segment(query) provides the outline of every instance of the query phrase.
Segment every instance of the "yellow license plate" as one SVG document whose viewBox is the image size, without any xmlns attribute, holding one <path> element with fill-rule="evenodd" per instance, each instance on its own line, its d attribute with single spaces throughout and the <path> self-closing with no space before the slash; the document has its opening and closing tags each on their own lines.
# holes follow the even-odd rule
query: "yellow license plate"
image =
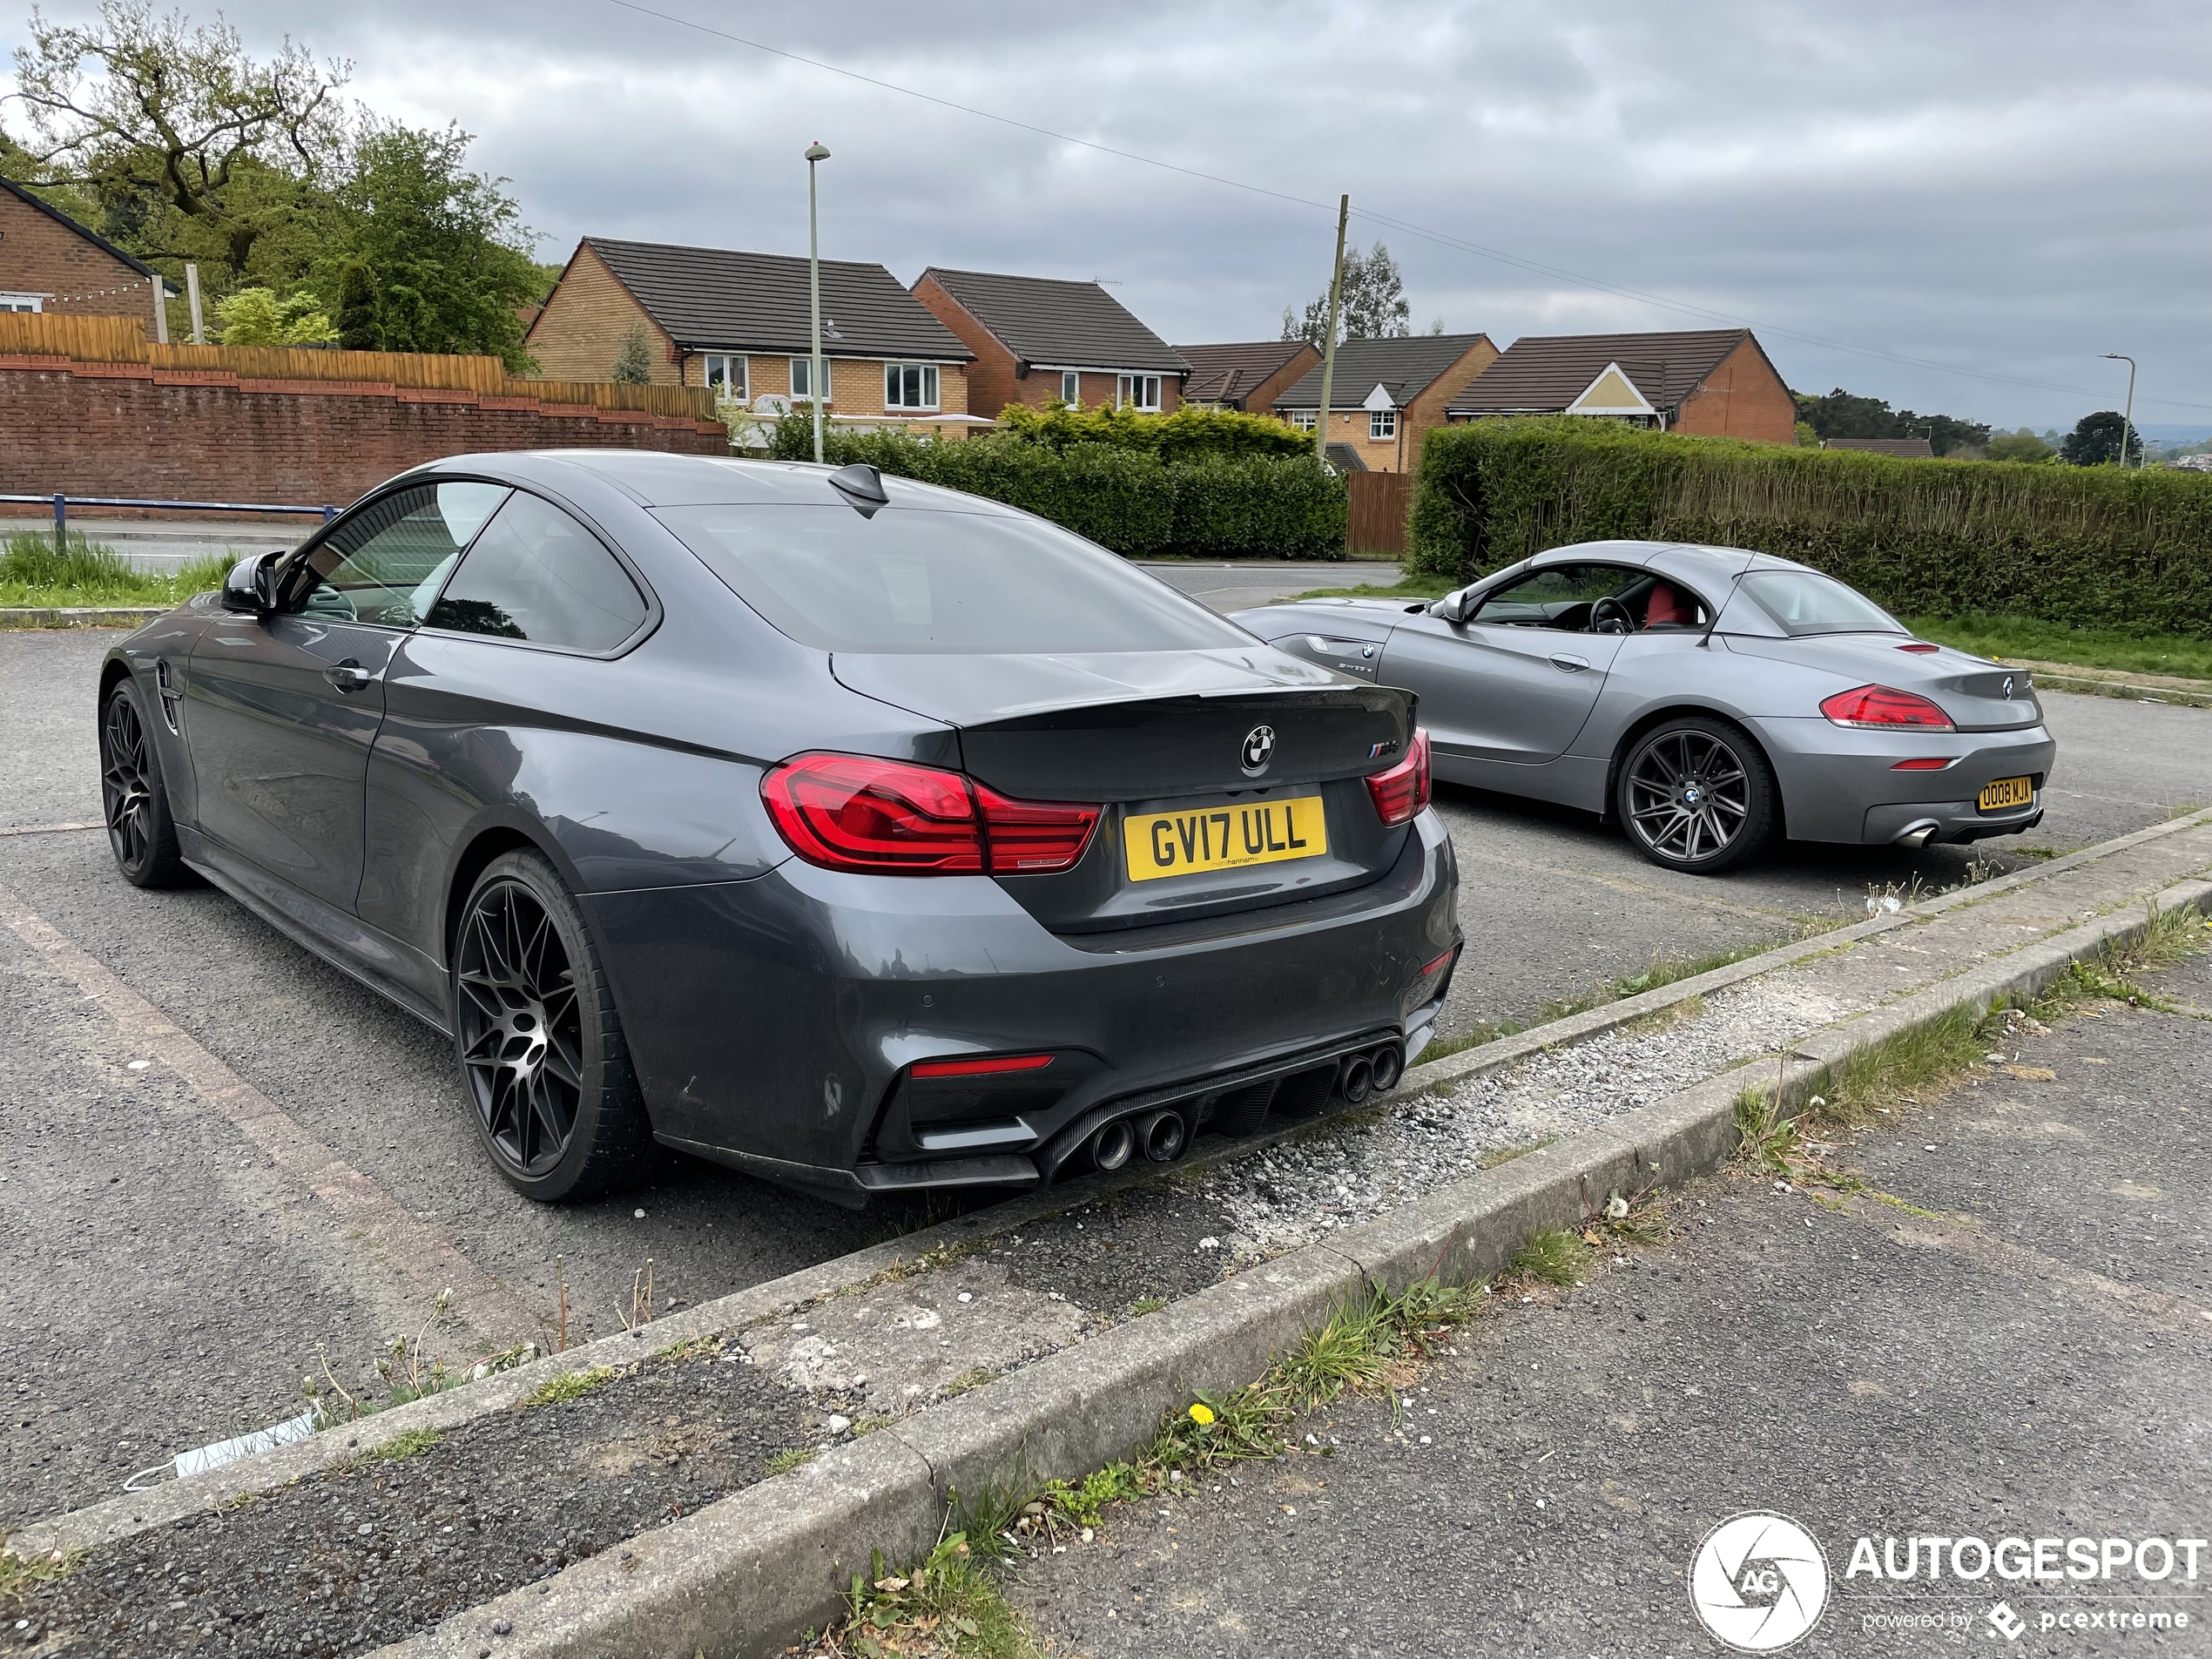
<svg viewBox="0 0 2212 1659">
<path fill-rule="evenodd" d="M 1133 814 L 1123 820 L 1125 865 L 1130 880 L 1135 881 L 1319 856 L 1327 852 L 1324 801 L 1319 795 L 1308 796 L 1162 813 Z"/>
<path fill-rule="evenodd" d="M 1978 808 L 1983 811 L 1997 810 L 2030 804 L 2033 798 L 2032 780 L 2029 777 L 2017 777 L 1993 781 L 1983 787 L 1978 797 Z"/>
</svg>

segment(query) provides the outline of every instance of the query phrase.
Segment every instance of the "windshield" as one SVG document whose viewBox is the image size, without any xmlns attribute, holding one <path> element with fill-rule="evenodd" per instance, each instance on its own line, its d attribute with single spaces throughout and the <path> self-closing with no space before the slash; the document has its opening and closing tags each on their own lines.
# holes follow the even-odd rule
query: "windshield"
<svg viewBox="0 0 2212 1659">
<path fill-rule="evenodd" d="M 963 654 L 1153 651 L 1249 646 L 1251 637 L 1196 603 L 1070 533 L 1027 517 L 887 508 L 867 518 L 848 506 L 685 506 L 661 509 L 658 516 L 716 575 L 782 632 L 816 648 L 860 652 Z"/>
<path fill-rule="evenodd" d="M 1846 632 L 1908 632 L 1898 621 L 1863 596 L 1834 579 L 1809 571 L 1764 571 L 1744 576 L 1740 585 L 1791 637 Z"/>
</svg>

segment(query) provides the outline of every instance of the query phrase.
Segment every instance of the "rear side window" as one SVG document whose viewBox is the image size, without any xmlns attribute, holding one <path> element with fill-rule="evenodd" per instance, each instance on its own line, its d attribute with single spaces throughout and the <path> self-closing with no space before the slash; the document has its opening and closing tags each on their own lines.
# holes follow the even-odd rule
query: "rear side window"
<svg viewBox="0 0 2212 1659">
<path fill-rule="evenodd" d="M 408 629 L 417 625 L 461 552 L 510 492 L 503 486 L 461 481 L 404 488 L 348 514 L 307 557 L 315 582 L 301 609 L 307 615 Z"/>
<path fill-rule="evenodd" d="M 427 616 L 428 626 L 587 651 L 611 651 L 632 636 L 648 617 L 648 606 L 630 576 L 597 538 L 562 510 L 527 493 L 516 492 L 478 536 Z"/>
<path fill-rule="evenodd" d="M 658 516 L 720 579 L 785 634 L 819 649 L 900 654 L 1099 653 L 1248 647 L 1251 637 L 1191 600 L 1068 531 L 1027 517 L 886 508 L 866 518 L 847 506 L 792 506 L 664 508 Z"/>
<path fill-rule="evenodd" d="M 1905 633 L 1908 631 L 1875 604 L 1838 581 L 1809 571 L 1764 571 L 1743 577 L 1741 586 L 1791 637 L 1847 632 Z"/>
</svg>

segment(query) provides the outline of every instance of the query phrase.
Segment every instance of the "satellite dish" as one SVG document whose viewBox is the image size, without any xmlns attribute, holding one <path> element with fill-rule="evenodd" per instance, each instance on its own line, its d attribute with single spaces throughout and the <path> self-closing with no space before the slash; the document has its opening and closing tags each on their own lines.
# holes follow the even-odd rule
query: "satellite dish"
<svg viewBox="0 0 2212 1659">
<path fill-rule="evenodd" d="M 757 414 L 779 418 L 792 413 L 792 401 L 786 395 L 774 394 L 764 394 L 752 400 L 752 407 Z"/>
</svg>

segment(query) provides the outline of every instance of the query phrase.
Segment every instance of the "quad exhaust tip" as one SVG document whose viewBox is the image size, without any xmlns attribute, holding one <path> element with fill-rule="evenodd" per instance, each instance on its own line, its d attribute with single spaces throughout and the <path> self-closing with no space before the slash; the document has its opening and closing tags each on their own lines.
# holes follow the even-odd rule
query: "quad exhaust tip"
<svg viewBox="0 0 2212 1659">
<path fill-rule="evenodd" d="M 1372 1089 L 1372 1067 L 1369 1058 L 1362 1054 L 1349 1057 L 1344 1063 L 1339 1082 L 1339 1090 L 1346 1103 L 1357 1105 L 1368 1097 Z"/>
<path fill-rule="evenodd" d="M 1092 1155 L 1095 1164 L 1102 1171 L 1110 1172 L 1127 1165 L 1136 1149 L 1136 1136 L 1131 1124 L 1126 1118 L 1108 1123 L 1099 1130 L 1093 1142 Z"/>
<path fill-rule="evenodd" d="M 1182 1116 L 1174 1111 L 1162 1110 L 1146 1116 L 1138 1129 L 1146 1157 L 1153 1162 L 1171 1162 L 1181 1154 L 1186 1141 L 1186 1130 Z"/>
</svg>

